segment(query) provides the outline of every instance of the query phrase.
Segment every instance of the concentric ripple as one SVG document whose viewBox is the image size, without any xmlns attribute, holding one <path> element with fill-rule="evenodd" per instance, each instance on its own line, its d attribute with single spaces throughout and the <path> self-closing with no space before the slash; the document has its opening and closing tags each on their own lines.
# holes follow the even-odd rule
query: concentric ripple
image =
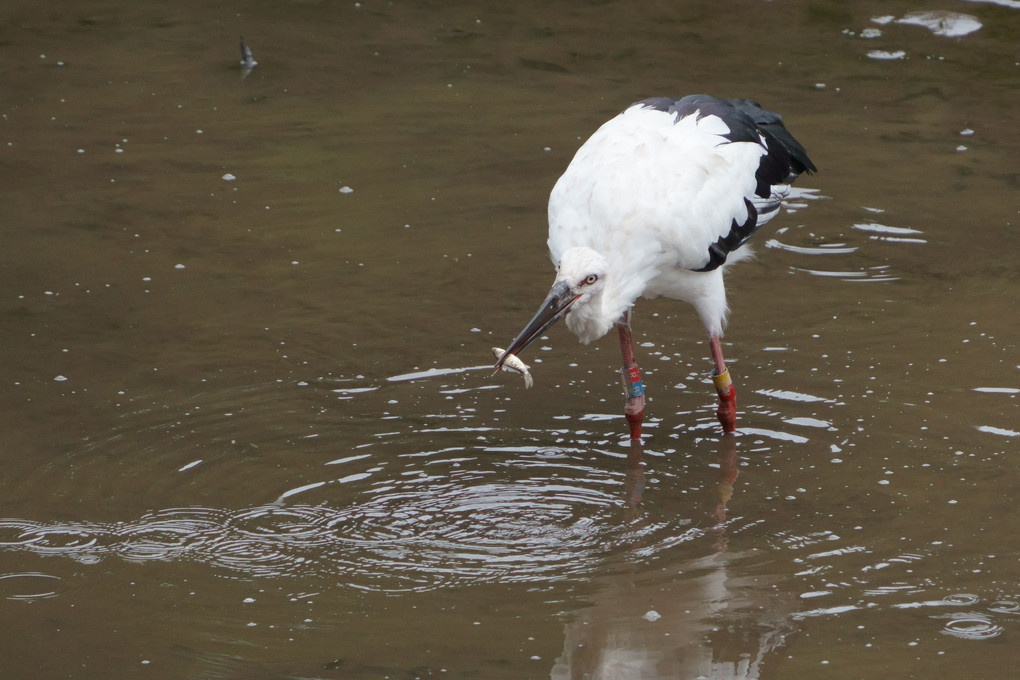
<svg viewBox="0 0 1020 680">
<path fill-rule="evenodd" d="M 982 640 L 997 637 L 1003 633 L 1005 627 L 994 622 L 989 616 L 979 613 L 961 613 L 950 615 L 941 633 L 966 640 Z"/>
<path fill-rule="evenodd" d="M 1020 603 L 1008 600 L 1000 600 L 992 603 L 989 607 L 989 611 L 1002 614 L 1020 614 Z"/>
<path fill-rule="evenodd" d="M 57 597 L 63 590 L 63 583 L 60 577 L 38 572 L 23 572 L 17 573 L 0 574 L 0 599 L 29 601 Z"/>
<path fill-rule="evenodd" d="M 226 513 L 204 508 L 177 508 L 148 513 L 134 522 L 118 524 L 111 527 L 114 541 L 110 546 L 111 551 L 130 561 L 167 560 L 181 557 L 196 549 L 212 537 L 219 534 L 226 519 Z"/>
<path fill-rule="evenodd" d="M 524 581 L 544 578 L 549 575 L 565 577 L 584 571 L 597 552 L 603 549 L 615 523 L 597 521 L 598 514 L 614 508 L 618 499 L 595 490 L 565 486 L 558 489 L 527 482 L 519 484 L 491 483 L 464 488 L 451 485 L 385 494 L 346 514 L 337 517 L 328 527 L 335 535 L 330 559 L 346 563 L 354 555 L 357 561 L 348 565 L 369 574 L 395 576 L 402 580 L 419 581 L 424 573 L 436 575 L 441 582 Z"/>
<path fill-rule="evenodd" d="M 85 563 L 94 563 L 93 556 L 97 547 L 97 525 L 78 523 L 47 525 L 39 524 L 32 526 L 20 520 L 14 521 L 22 524 L 22 540 L 18 543 L 37 553 L 45 555 L 64 555 Z M 1 520 L 0 526 L 9 526 L 9 520 Z"/>
<path fill-rule="evenodd" d="M 0 520 L 0 547 L 68 557 L 88 564 L 112 557 L 136 561 L 189 559 L 242 578 L 319 577 L 364 589 L 390 591 L 423 590 L 474 583 L 547 581 L 583 577 L 614 551 L 645 558 L 704 534 L 687 520 L 624 522 L 619 519 L 627 502 L 617 483 L 586 478 L 571 479 L 560 465 L 555 480 L 539 475 L 513 481 L 447 477 L 441 482 L 414 477 L 367 491 L 349 506 L 268 504 L 231 511 L 201 507 L 173 508 L 150 512 L 131 522 L 50 524 L 14 519 Z"/>
<path fill-rule="evenodd" d="M 940 602 L 942 604 L 957 606 L 971 606 L 977 604 L 980 598 L 977 595 L 969 593 L 956 593 L 945 596 Z"/>
</svg>

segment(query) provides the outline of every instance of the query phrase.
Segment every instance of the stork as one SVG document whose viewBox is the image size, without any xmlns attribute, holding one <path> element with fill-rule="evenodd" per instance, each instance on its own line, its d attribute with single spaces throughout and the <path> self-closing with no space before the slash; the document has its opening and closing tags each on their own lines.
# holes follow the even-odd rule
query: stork
<svg viewBox="0 0 1020 680">
<path fill-rule="evenodd" d="M 651 98 L 636 103 L 604 124 L 583 144 L 553 188 L 548 205 L 550 256 L 556 267 L 555 282 L 541 307 L 496 361 L 497 370 L 561 319 L 584 345 L 604 336 L 615 326 L 619 335 L 623 360 L 622 374 L 626 399 L 625 412 L 632 439 L 640 439 L 644 408 L 644 388 L 634 354 L 630 312 L 637 299 L 663 296 L 693 304 L 707 331 L 714 368 L 711 374 L 720 402 L 716 415 L 726 433 L 736 429 L 736 391 L 725 364 L 721 340 L 728 312 L 723 275 L 728 266 L 749 256 L 748 239 L 778 213 L 793 179 L 803 172 L 817 171 L 803 147 L 786 129 L 780 116 L 747 99 L 722 99 L 702 94 L 676 98 Z"/>
</svg>

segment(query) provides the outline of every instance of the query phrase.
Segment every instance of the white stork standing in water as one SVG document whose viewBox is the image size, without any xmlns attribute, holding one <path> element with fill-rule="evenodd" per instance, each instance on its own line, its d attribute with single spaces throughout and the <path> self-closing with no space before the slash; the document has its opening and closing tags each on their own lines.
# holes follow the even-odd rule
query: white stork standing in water
<svg viewBox="0 0 1020 680">
<path fill-rule="evenodd" d="M 496 368 L 531 344 L 561 317 L 584 345 L 605 335 L 616 325 L 621 342 L 627 418 L 633 439 L 640 439 L 644 407 L 644 389 L 634 355 L 629 313 L 637 298 L 664 296 L 693 304 L 708 332 L 714 367 L 712 376 L 721 402 L 717 414 L 725 432 L 735 431 L 736 412 L 735 391 L 725 364 L 720 341 L 728 312 L 723 278 L 726 267 L 750 254 L 743 244 L 778 212 L 792 180 L 801 173 L 816 170 L 803 148 L 786 129 L 779 115 L 747 99 L 724 100 L 702 94 L 675 99 L 653 98 L 638 102 L 600 127 L 581 147 L 553 189 L 548 206 L 550 256 L 557 269 L 555 281 L 543 305 L 497 361 Z"/>
</svg>

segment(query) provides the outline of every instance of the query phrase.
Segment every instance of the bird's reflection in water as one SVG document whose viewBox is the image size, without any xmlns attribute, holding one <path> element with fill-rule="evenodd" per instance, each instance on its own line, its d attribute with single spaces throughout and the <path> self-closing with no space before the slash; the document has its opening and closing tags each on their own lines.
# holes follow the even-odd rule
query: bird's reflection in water
<svg viewBox="0 0 1020 680">
<path fill-rule="evenodd" d="M 556 661 L 550 676 L 555 680 L 582 679 L 622 680 L 659 678 L 729 680 L 758 678 L 766 655 L 783 644 L 795 603 L 785 601 L 767 576 L 755 575 L 740 567 L 747 554 L 729 552 L 726 519 L 737 471 L 736 438 L 729 432 L 718 444 L 718 469 L 707 486 L 711 489 L 703 519 L 706 537 L 711 536 L 711 549 L 687 560 L 670 560 L 667 567 L 638 566 L 597 580 L 600 588 L 593 606 L 579 611 L 566 627 L 564 652 Z M 626 487 L 628 521 L 639 521 L 645 484 L 642 443 L 633 439 L 627 461 Z M 676 550 L 692 549 L 693 543 L 683 543 Z"/>
</svg>

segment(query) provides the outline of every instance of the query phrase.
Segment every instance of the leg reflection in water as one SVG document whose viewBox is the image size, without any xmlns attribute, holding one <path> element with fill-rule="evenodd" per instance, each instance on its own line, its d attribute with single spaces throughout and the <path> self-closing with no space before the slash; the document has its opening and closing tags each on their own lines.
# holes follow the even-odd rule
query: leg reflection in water
<svg viewBox="0 0 1020 680">
<path fill-rule="evenodd" d="M 781 646 L 790 628 L 790 616 L 796 605 L 774 588 L 769 574 L 751 573 L 746 564 L 752 552 L 729 553 L 726 518 L 737 472 L 736 440 L 733 433 L 726 433 L 718 445 L 718 468 L 707 485 L 711 489 L 703 519 L 694 521 L 704 527 L 702 535 L 710 541 L 709 546 L 699 541 L 683 542 L 669 550 L 694 552 L 691 557 L 667 559 L 639 560 L 595 581 L 599 589 L 592 606 L 579 611 L 566 627 L 564 650 L 551 671 L 552 680 L 620 680 L 662 678 L 678 679 L 743 680 L 758 679 L 765 656 Z M 642 443 L 634 439 L 626 462 L 627 523 L 639 522 L 645 484 Z"/>
</svg>

